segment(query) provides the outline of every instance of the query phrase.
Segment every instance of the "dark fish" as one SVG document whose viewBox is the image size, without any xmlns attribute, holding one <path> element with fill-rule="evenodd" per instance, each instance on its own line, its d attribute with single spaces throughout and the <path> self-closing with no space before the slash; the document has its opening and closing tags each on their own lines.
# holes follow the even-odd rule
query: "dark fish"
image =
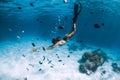
<svg viewBox="0 0 120 80">
<path fill-rule="evenodd" d="M 57 58 L 59 59 L 60 58 L 58 54 L 56 54 Z"/>
<path fill-rule="evenodd" d="M 37 21 L 39 21 L 38 17 L 36 20 Z"/>
<path fill-rule="evenodd" d="M 45 56 L 43 56 L 43 62 L 45 60 Z"/>
<path fill-rule="evenodd" d="M 100 25 L 98 24 L 94 24 L 94 28 L 100 28 Z"/>
<path fill-rule="evenodd" d="M 53 66 L 49 66 L 52 68 L 53 68 Z"/>
<path fill-rule="evenodd" d="M 26 80 L 27 80 L 27 76 L 26 78 L 23 79 Z"/>
<path fill-rule="evenodd" d="M 35 45 L 36 44 L 32 43 L 32 46 L 35 47 Z"/>
<path fill-rule="evenodd" d="M 43 51 L 47 50 L 45 48 L 45 47 L 42 47 Z"/>
<path fill-rule="evenodd" d="M 51 60 L 49 60 L 48 63 L 49 64 L 53 61 Z"/>
<path fill-rule="evenodd" d="M 30 69 L 26 68 L 27 71 L 30 71 L 28 70 Z"/>
<path fill-rule="evenodd" d="M 29 4 L 33 7 L 35 5 L 32 3 Z"/>
<path fill-rule="evenodd" d="M 18 9 L 21 10 L 23 8 L 19 6 Z"/>
<path fill-rule="evenodd" d="M 22 56 L 25 57 L 24 53 Z"/>
<path fill-rule="evenodd" d="M 94 14 L 94 12 L 90 12 L 90 14 Z"/>
<path fill-rule="evenodd" d="M 39 40 L 39 38 L 35 38 L 38 40 Z"/>
<path fill-rule="evenodd" d="M 104 23 L 101 23 L 102 26 L 104 26 Z"/>
<path fill-rule="evenodd" d="M 58 62 L 62 62 L 62 60 L 58 60 Z"/>
<path fill-rule="evenodd" d="M 40 21 L 40 23 L 43 23 L 43 21 Z"/>
<path fill-rule="evenodd" d="M 105 10 L 100 10 L 103 12 L 105 12 Z"/>
<path fill-rule="evenodd" d="M 48 59 L 47 58 L 48 64 L 49 64 L 53 61 Z"/>
<path fill-rule="evenodd" d="M 69 17 L 65 16 L 65 20 L 69 19 L 67 18 Z"/>
<path fill-rule="evenodd" d="M 71 55 L 66 56 L 69 58 L 70 56 Z"/>
<path fill-rule="evenodd" d="M 43 64 L 40 60 L 39 63 L 41 66 Z"/>
<path fill-rule="evenodd" d="M 43 70 L 41 69 L 40 67 L 39 71 Z"/>
<path fill-rule="evenodd" d="M 34 67 L 34 65 L 33 64 L 29 64 L 29 66 Z"/>
<path fill-rule="evenodd" d="M 60 29 L 64 29 L 64 26 L 59 26 L 58 28 Z"/>
</svg>

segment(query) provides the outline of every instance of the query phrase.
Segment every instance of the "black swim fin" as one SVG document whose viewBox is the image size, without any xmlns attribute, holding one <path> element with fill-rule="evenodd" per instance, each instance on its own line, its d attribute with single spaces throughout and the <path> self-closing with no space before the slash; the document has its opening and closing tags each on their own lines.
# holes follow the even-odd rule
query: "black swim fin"
<svg viewBox="0 0 120 80">
<path fill-rule="evenodd" d="M 75 3 L 74 6 L 74 14 L 73 23 L 75 23 L 79 14 L 82 10 L 82 5 L 79 1 L 79 3 Z"/>
<path fill-rule="evenodd" d="M 78 4 L 76 2 L 74 5 L 74 17 L 78 12 Z"/>
</svg>

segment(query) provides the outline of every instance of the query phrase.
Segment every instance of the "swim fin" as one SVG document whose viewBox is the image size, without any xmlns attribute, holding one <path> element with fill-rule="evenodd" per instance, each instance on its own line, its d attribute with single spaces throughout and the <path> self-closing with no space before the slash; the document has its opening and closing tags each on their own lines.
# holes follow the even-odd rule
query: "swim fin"
<svg viewBox="0 0 120 80">
<path fill-rule="evenodd" d="M 75 23 L 79 14 L 82 10 L 82 5 L 79 1 L 79 3 L 75 3 L 74 6 L 74 14 L 73 23 Z"/>
</svg>

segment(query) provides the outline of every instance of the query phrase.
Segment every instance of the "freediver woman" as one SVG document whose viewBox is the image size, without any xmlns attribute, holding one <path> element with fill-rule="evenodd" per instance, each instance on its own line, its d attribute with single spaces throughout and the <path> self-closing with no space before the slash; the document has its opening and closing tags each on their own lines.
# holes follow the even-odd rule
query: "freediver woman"
<svg viewBox="0 0 120 80">
<path fill-rule="evenodd" d="M 75 3 L 74 6 L 74 12 L 73 23 L 73 27 L 71 32 L 65 35 L 65 36 L 62 40 L 60 37 L 54 38 L 53 37 L 52 42 L 53 44 L 45 49 L 50 50 L 56 47 L 57 46 L 63 45 L 75 34 L 76 30 L 76 23 L 78 16 L 80 13 L 82 9 L 82 5 L 79 1 L 79 3 Z M 80 8 L 80 9 L 79 10 L 79 8 Z"/>
</svg>

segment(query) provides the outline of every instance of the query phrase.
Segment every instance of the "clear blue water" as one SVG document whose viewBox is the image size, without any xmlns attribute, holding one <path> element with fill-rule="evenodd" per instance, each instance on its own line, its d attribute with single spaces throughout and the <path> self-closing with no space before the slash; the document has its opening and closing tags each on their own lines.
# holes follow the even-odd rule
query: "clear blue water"
<svg viewBox="0 0 120 80">
<path fill-rule="evenodd" d="M 27 0 L 23 1 L 19 0 L 1 0 L 0 3 L 0 32 L 1 36 L 0 41 L 9 40 L 14 38 L 14 36 L 18 34 L 24 36 L 37 35 L 43 37 L 50 39 L 55 36 L 60 35 L 62 36 L 70 30 L 72 26 L 73 10 L 73 8 L 75 0 L 71 0 L 64 4 L 62 0 L 56 0 L 58 1 L 52 0 L 45 0 L 47 1 L 41 0 Z M 119 1 L 115 0 L 110 1 L 108 0 L 105 1 L 101 0 L 90 0 L 92 1 L 86 0 L 81 1 L 83 8 L 83 9 L 79 16 L 77 23 L 77 33 L 76 33 L 74 38 L 73 39 L 77 40 L 81 39 L 86 42 L 100 46 L 108 47 L 112 47 L 119 48 L 120 42 L 119 44 L 120 38 L 119 33 L 120 35 L 120 30 L 119 25 L 120 25 L 119 21 L 120 17 L 119 11 L 119 5 L 120 7 Z M 59 25 L 63 25 L 65 26 L 65 30 L 61 31 L 57 30 L 55 30 L 55 27 L 58 27 Z M 100 29 L 95 29 L 94 26 L 95 23 L 102 24 L 100 23 L 104 23 L 104 27 L 103 25 Z M 14 28 L 14 31 L 13 32 L 9 32 L 8 29 L 9 28 Z M 18 31 L 24 30 L 25 32 L 25 34 L 23 35 Z M 33 3 L 34 7 L 30 6 L 30 3 Z M 57 33 L 51 33 L 51 31 L 55 31 Z M 19 7 L 23 8 L 20 10 L 17 8 Z M 36 21 L 36 19 L 39 19 L 39 21 Z M 93 14 L 89 14 L 92 12 L 93 12 Z"/>
<path fill-rule="evenodd" d="M 6 56 L 7 54 L 7 59 L 16 58 L 19 56 L 13 51 L 19 48 L 25 52 L 29 53 L 29 49 L 31 49 L 31 42 L 35 42 L 37 46 L 45 46 L 51 45 L 51 39 L 54 37 L 60 36 L 62 37 L 70 31 L 72 27 L 73 10 L 74 4 L 75 2 L 79 2 L 79 0 L 69 0 L 65 3 L 61 0 L 10 0 L 0 0 L 0 45 L 1 43 L 0 50 L 0 55 L 2 56 L 2 55 Z M 117 52 L 113 54 L 118 55 L 113 57 L 117 59 L 119 58 L 120 54 L 119 55 L 120 49 L 120 19 L 120 1 L 118 0 L 80 0 L 80 1 L 82 5 L 82 10 L 78 17 L 77 24 L 77 30 L 75 34 L 70 40 L 71 41 L 67 43 L 70 44 L 82 40 L 85 44 L 95 46 L 98 48 L 102 48 L 106 50 L 107 53 L 106 49 Z M 9 78 L 4 78 L 0 77 L 2 80 L 6 80 L 10 79 L 11 80 L 16 80 L 14 79 L 14 75 L 7 76 L 10 74 L 14 74 L 9 72 L 8 73 L 7 75 L 7 71 L 2 71 L 1 75 L 5 75 Z M 64 46 L 56 48 L 59 50 L 55 53 L 60 53 L 62 48 L 66 53 L 69 54 Z M 76 77 L 69 79 L 68 78 L 59 80 L 81 80 Z M 3 57 L 1 57 L 1 64 L 2 66 L 6 60 L 4 57 Z M 64 24 L 65 28 L 61 30 L 57 27 Z M 101 26 L 100 28 L 96 28 L 95 29 L 94 24 L 98 24 Z M 107 79 L 95 79 L 98 80 L 116 80 L 113 78 L 109 79 L 105 78 Z M 41 78 L 36 79 L 39 80 L 47 80 L 49 79 Z M 37 58 L 36 55 L 31 54 L 35 57 L 32 59 Z M 38 74 L 33 71 L 34 75 L 40 75 Z M 54 75 L 49 75 L 51 80 L 53 80 L 54 79 L 50 77 Z M 29 76 L 30 80 L 36 80 L 32 78 L 34 77 L 30 78 Z M 17 36 L 20 36 L 20 39 L 17 39 Z M 23 45 L 26 49 L 26 51 L 23 49 Z M 14 70 L 17 70 L 21 67 L 18 67 Z M 49 51 L 45 53 L 52 53 L 51 51 L 49 52 Z M 14 63 L 14 59 L 10 61 Z M 86 77 L 86 80 L 94 80 L 92 79 L 87 79 Z M 38 37 L 39 39 L 40 40 L 36 41 Z M 114 55 L 110 53 L 110 55 L 108 56 Z M 21 78 L 18 75 L 17 78 Z M 115 78 L 119 80 L 120 80 L 120 78 Z M 54 48 L 53 52 L 56 51 Z M 12 54 L 14 56 L 9 56 Z M 29 60 L 30 56 L 29 58 L 28 56 L 28 62 Z M 2 67 L 1 70 L 3 69 L 3 65 Z M 30 4 L 32 3 L 33 5 Z"/>
</svg>

